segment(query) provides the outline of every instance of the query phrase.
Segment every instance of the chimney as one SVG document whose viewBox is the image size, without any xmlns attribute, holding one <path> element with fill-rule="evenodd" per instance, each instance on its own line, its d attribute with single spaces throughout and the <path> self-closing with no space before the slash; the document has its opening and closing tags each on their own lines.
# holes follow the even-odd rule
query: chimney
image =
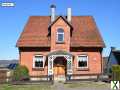
<svg viewBox="0 0 120 90">
<path fill-rule="evenodd" d="M 67 8 L 67 21 L 70 22 L 71 22 L 71 8 Z"/>
<path fill-rule="evenodd" d="M 55 19 L 55 10 L 56 6 L 55 5 L 51 5 L 51 21 L 52 23 Z"/>
</svg>

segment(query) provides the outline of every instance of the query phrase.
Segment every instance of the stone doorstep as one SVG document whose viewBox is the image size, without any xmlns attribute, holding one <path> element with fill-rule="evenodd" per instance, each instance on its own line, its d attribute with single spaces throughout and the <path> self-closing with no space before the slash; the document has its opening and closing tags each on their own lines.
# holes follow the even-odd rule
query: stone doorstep
<svg viewBox="0 0 120 90">
<path fill-rule="evenodd" d="M 66 78 L 64 75 L 60 75 L 55 78 L 54 79 L 55 82 L 58 81 L 56 82 L 60 81 L 65 82 Z"/>
</svg>

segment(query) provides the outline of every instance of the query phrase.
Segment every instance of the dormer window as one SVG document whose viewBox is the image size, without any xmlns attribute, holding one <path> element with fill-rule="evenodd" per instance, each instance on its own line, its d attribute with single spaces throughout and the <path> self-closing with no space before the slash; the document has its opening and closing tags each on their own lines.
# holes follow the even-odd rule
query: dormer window
<svg viewBox="0 0 120 90">
<path fill-rule="evenodd" d="M 57 31 L 57 42 L 59 43 L 63 43 L 64 41 L 64 30 L 61 28 L 60 27 Z"/>
</svg>

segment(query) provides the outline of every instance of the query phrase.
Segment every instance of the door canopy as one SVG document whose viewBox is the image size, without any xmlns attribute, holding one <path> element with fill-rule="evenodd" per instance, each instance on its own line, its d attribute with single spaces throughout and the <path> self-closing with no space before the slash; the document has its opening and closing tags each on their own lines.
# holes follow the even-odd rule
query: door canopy
<svg viewBox="0 0 120 90">
<path fill-rule="evenodd" d="M 53 75 L 54 74 L 53 69 L 53 62 L 56 57 L 61 57 L 61 56 L 65 58 L 67 61 L 67 74 L 72 74 L 72 59 L 73 55 L 65 51 L 60 50 L 58 51 L 50 52 L 48 55 L 48 75 Z"/>
<path fill-rule="evenodd" d="M 72 57 L 73 56 L 70 52 L 59 50 L 58 51 L 54 51 L 49 53 L 48 56 L 55 55 L 59 55 L 57 56 L 62 55 L 67 55 Z"/>
</svg>

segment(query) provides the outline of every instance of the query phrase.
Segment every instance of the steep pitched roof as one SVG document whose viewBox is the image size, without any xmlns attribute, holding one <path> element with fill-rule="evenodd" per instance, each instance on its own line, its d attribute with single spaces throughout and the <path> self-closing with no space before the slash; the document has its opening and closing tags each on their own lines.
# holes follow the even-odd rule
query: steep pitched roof
<svg viewBox="0 0 120 90">
<path fill-rule="evenodd" d="M 92 47 L 90 46 L 95 47 L 104 47 L 105 45 L 100 34 L 95 22 L 92 16 L 74 16 L 72 17 L 72 21 L 73 31 L 71 41 L 71 46 L 77 47 L 81 46 L 86 47 Z"/>
<path fill-rule="evenodd" d="M 98 30 L 94 20 L 92 16 L 72 16 L 72 20 L 70 26 L 71 24 L 73 28 L 71 40 L 71 47 L 103 47 L 105 46 L 101 36 Z M 50 47 L 50 41 L 48 37 L 47 38 L 48 32 L 48 28 L 50 24 L 50 16 L 31 16 L 28 21 L 20 37 L 17 42 L 17 47 Z"/>
</svg>

